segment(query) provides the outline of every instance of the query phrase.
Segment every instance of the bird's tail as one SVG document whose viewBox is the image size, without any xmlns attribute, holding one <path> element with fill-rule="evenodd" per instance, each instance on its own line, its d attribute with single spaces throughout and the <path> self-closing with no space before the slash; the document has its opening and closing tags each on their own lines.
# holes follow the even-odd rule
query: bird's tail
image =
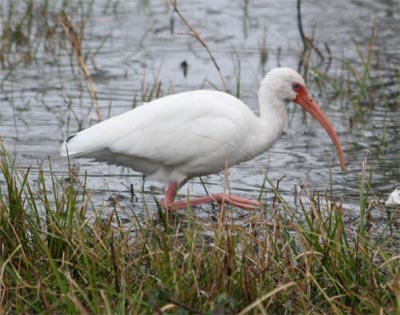
<svg viewBox="0 0 400 315">
<path fill-rule="evenodd" d="M 75 134 L 67 138 L 63 143 L 60 148 L 59 152 L 61 156 L 66 157 L 90 157 L 92 153 L 104 148 L 104 144 L 96 140 L 94 133 L 89 132 L 85 131 Z"/>
<path fill-rule="evenodd" d="M 69 156 L 72 157 L 77 155 L 77 154 L 76 150 L 71 150 L 73 151 L 69 150 L 74 148 L 73 147 L 70 142 L 76 135 L 71 135 L 73 136 L 68 137 L 63 143 L 60 148 L 59 151 L 60 156 L 65 157 Z M 71 153 L 75 151 L 76 152 L 75 154 Z"/>
</svg>

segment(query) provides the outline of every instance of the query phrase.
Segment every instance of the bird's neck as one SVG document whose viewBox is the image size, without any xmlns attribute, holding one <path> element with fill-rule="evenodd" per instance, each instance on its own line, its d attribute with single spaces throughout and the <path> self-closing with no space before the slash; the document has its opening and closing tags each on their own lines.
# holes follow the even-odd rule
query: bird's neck
<svg viewBox="0 0 400 315">
<path fill-rule="evenodd" d="M 287 101 L 277 95 L 274 89 L 268 88 L 261 83 L 259 94 L 260 118 L 267 129 L 268 133 L 276 133 L 278 138 L 284 127 L 286 122 L 287 112 Z"/>
</svg>

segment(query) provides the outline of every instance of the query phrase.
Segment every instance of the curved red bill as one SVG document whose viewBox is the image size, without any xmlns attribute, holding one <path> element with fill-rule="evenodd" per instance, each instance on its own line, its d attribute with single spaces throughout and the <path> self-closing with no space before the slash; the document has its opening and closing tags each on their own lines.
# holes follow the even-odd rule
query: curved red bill
<svg viewBox="0 0 400 315">
<path fill-rule="evenodd" d="M 332 125 L 326 115 L 308 93 L 305 87 L 301 86 L 299 91 L 294 101 L 301 106 L 314 117 L 327 132 L 331 138 L 336 148 L 339 158 L 342 171 L 346 170 L 345 169 L 345 163 L 343 151 L 337 135 Z"/>
</svg>

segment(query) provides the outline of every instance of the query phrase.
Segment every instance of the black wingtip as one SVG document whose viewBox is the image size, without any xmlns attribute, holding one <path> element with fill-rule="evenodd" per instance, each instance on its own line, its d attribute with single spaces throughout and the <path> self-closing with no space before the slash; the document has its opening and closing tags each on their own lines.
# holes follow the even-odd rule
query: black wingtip
<svg viewBox="0 0 400 315">
<path fill-rule="evenodd" d="M 73 137 L 77 136 L 76 135 L 72 135 L 70 136 L 66 139 L 67 144 Z"/>
</svg>

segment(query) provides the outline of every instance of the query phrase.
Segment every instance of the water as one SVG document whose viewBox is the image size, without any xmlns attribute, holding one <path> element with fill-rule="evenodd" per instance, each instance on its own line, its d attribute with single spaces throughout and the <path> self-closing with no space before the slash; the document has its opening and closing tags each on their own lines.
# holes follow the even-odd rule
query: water
<svg viewBox="0 0 400 315">
<path fill-rule="evenodd" d="M 280 140 L 267 152 L 253 160 L 230 169 L 229 182 L 231 192 L 250 198 L 257 198 L 267 169 L 269 179 L 275 182 L 283 176 L 280 187 L 284 197 L 295 206 L 295 193 L 304 183 L 312 190 L 333 192 L 335 199 L 341 199 L 349 216 L 356 219 L 359 215 L 359 188 L 362 165 L 366 161 L 367 176 L 373 168 L 371 199 L 383 201 L 400 181 L 399 122 L 399 85 L 400 9 L 397 1 L 339 1 L 333 2 L 316 1 L 303 1 L 302 14 L 304 28 L 307 35 L 315 34 L 315 44 L 325 56 L 322 68 L 328 65 L 328 54 L 323 43 L 328 44 L 333 57 L 329 74 L 339 77 L 344 73 L 341 59 L 349 60 L 362 73 L 358 48 L 366 58 L 373 24 L 376 28 L 374 60 L 379 60 L 380 73 L 376 91 L 378 103 L 372 109 L 356 108 L 359 104 L 335 97 L 334 92 L 329 86 L 318 88 L 311 76 L 309 84 L 311 91 L 337 130 L 347 161 L 347 171 L 341 173 L 334 148 L 330 139 L 319 125 L 304 115 L 298 106 L 290 105 L 288 126 Z M 103 117 L 113 116 L 126 111 L 140 103 L 143 92 L 159 81 L 163 95 L 193 89 L 217 87 L 223 89 L 219 76 L 206 51 L 195 39 L 187 34 L 187 29 L 173 13 L 167 1 L 131 1 L 95 0 L 91 3 L 72 1 L 76 7 L 71 13 L 75 23 L 84 22 L 83 54 L 89 56 L 88 65 L 94 81 Z M 49 173 L 48 157 L 52 161 L 55 172 L 61 176 L 67 174 L 67 162 L 58 156 L 58 150 L 63 139 L 77 130 L 81 126 L 87 127 L 95 116 L 93 103 L 66 40 L 60 46 L 57 35 L 40 35 L 39 20 L 30 35 L 31 44 L 7 56 L 5 68 L 0 72 L 1 90 L 0 134 L 8 150 L 17 154 L 17 164 L 22 170 L 32 166 L 32 178 L 38 171 L 38 162 Z M 234 94 L 240 72 L 240 96 L 256 113 L 258 84 L 268 69 L 280 65 L 297 68 L 302 45 L 298 32 L 295 1 L 235 1 L 179 1 L 179 9 L 209 46 L 219 65 L 229 88 Z M 88 173 L 88 188 L 93 191 L 93 201 L 98 207 L 111 208 L 110 195 L 116 196 L 121 202 L 121 216 L 132 217 L 132 211 L 138 214 L 143 213 L 143 197 L 150 206 L 154 205 L 154 197 L 161 200 L 163 192 L 162 184 L 142 180 L 142 175 L 125 169 L 85 160 L 73 161 L 80 175 Z M 223 188 L 223 173 L 202 178 L 209 192 L 220 192 Z M 193 195 L 202 195 L 205 191 L 197 178 L 179 191 L 184 195 L 188 190 Z M 1 33 L 5 32 L 9 11 L 8 2 L 3 0 L 1 15 Z M 15 16 L 23 16 L 26 5 L 23 1 L 14 3 Z M 50 15 L 60 11 L 62 3 L 52 2 L 49 6 Z M 375 211 L 378 225 L 384 223 L 387 212 Z M 30 63 L 16 62 L 24 58 L 26 51 L 32 51 L 33 58 Z M 264 65 L 260 60 L 264 47 L 269 55 Z M 186 78 L 180 66 L 184 60 L 189 66 Z M 131 199 L 130 188 L 132 183 L 136 198 Z M 40 14 L 40 5 L 36 1 L 36 14 Z M 314 64 L 319 61 L 314 52 Z"/>
</svg>

